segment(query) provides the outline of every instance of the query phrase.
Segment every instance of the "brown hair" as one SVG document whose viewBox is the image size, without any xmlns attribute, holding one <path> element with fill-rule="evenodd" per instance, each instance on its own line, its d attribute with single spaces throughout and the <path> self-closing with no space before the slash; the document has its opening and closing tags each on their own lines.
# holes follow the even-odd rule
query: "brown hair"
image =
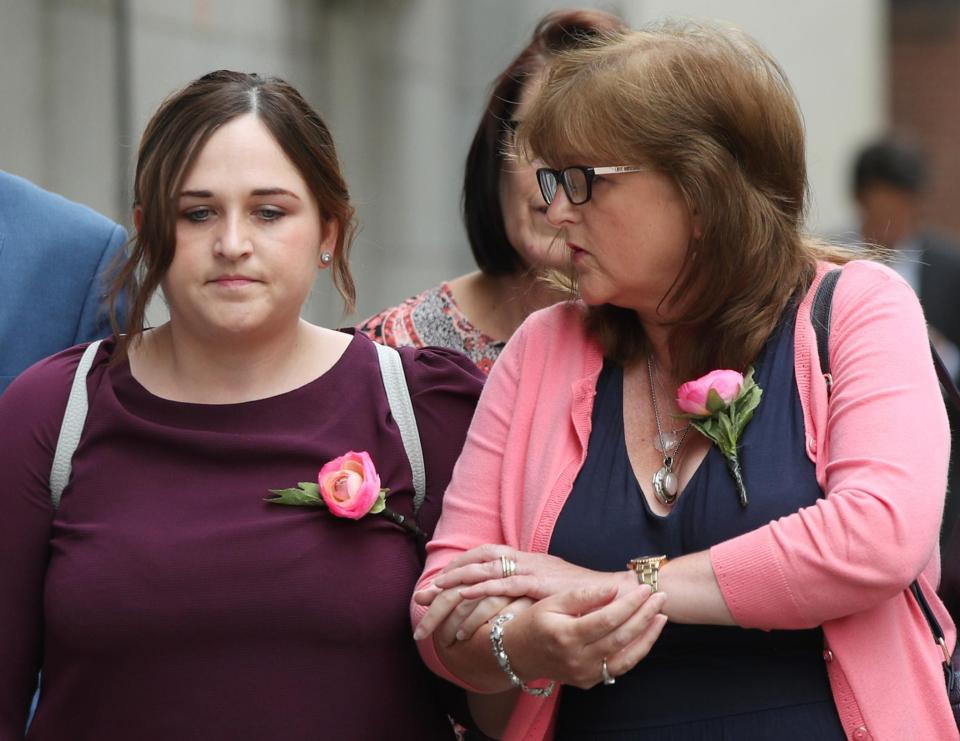
<svg viewBox="0 0 960 741">
<path fill-rule="evenodd" d="M 334 284 L 343 298 L 346 312 L 354 310 L 355 286 L 349 270 L 348 255 L 355 226 L 354 213 L 329 130 L 317 112 L 303 98 L 297 90 L 281 79 L 223 70 L 206 74 L 168 97 L 148 123 L 140 143 L 134 186 L 134 205 L 142 208 L 142 221 L 108 291 L 111 319 L 115 335 L 120 333 L 116 313 L 121 302 L 127 302 L 126 336 L 118 337 L 116 357 L 123 358 L 130 343 L 143 331 L 146 307 L 173 261 L 178 198 L 184 179 L 206 142 L 219 127 L 245 114 L 254 114 L 270 131 L 304 179 L 317 202 L 322 219 L 335 221 L 339 228 L 332 267 Z"/>
<path fill-rule="evenodd" d="M 532 111 L 519 131 L 521 143 L 555 167 L 601 163 L 649 165 L 672 178 L 702 228 L 702 235 L 688 245 L 686 264 L 660 302 L 680 312 L 671 321 L 669 349 L 674 372 L 680 379 L 691 379 L 718 367 L 743 370 L 753 362 L 791 299 L 810 285 L 818 258 L 842 263 L 852 258 L 853 252 L 814 241 L 802 233 L 807 191 L 803 124 L 793 93 L 780 67 L 755 41 L 740 32 L 690 24 L 670 24 L 636 32 L 608 35 L 588 48 L 566 52 L 555 59 Z M 634 312 L 609 305 L 588 308 L 585 321 L 609 360 L 622 364 L 634 363 L 647 351 L 645 336 Z"/>
<path fill-rule="evenodd" d="M 496 79 L 466 160 L 462 197 L 462 211 L 468 238 L 474 258 L 481 271 L 489 275 L 502 275 L 515 273 L 527 267 L 507 236 L 500 197 L 501 176 L 505 162 L 510 158 L 506 146 L 515 112 L 527 82 L 542 71 L 552 57 L 562 51 L 577 48 L 604 34 L 627 30 L 627 26 L 616 16 L 597 10 L 563 10 L 552 12 L 543 17 L 537 25 L 527 45 Z"/>
</svg>

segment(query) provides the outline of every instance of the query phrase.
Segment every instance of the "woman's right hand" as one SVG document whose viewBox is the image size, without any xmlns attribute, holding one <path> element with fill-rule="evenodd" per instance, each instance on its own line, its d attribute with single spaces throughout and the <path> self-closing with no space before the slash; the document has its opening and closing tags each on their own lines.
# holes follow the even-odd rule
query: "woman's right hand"
<svg viewBox="0 0 960 741">
<path fill-rule="evenodd" d="M 651 594 L 649 587 L 643 585 L 618 596 L 615 587 L 581 588 L 551 596 L 532 605 L 503 626 L 503 644 L 514 672 L 525 681 L 547 678 L 586 690 L 603 681 L 602 666 L 605 659 L 609 675 L 614 678 L 627 672 L 648 654 L 667 621 L 661 610 L 666 600 L 665 593 Z"/>
</svg>

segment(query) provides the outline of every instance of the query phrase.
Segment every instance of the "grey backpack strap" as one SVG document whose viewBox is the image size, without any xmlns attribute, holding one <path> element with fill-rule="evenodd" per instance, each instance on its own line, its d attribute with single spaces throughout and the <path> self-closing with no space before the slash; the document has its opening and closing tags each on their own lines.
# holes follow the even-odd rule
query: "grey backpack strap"
<svg viewBox="0 0 960 741">
<path fill-rule="evenodd" d="M 411 468 L 415 496 L 413 506 L 414 516 L 418 512 L 425 498 L 426 479 L 422 448 L 416 420 L 399 353 L 392 348 L 378 343 L 374 343 L 378 353 L 381 375 L 392 415 L 400 430 L 403 445 Z"/>
<path fill-rule="evenodd" d="M 62 422 L 50 474 L 50 487 L 51 501 L 55 511 L 59 506 L 62 494 L 70 478 L 72 469 L 72 458 L 78 444 L 86 419 L 88 408 L 86 385 L 86 378 L 93 362 L 94 357 L 100 346 L 102 340 L 96 340 L 88 346 L 81 357 L 74 376 Z"/>
</svg>

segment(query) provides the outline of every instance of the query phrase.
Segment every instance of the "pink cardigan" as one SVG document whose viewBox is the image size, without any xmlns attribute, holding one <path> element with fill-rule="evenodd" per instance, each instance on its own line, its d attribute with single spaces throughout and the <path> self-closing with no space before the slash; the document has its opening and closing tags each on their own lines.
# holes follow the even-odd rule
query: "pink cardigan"
<svg viewBox="0 0 960 741">
<path fill-rule="evenodd" d="M 946 696 L 939 651 L 907 587 L 917 575 L 953 647 L 955 627 L 934 593 L 940 572 L 937 546 L 950 444 L 947 421 L 928 349 L 924 318 L 912 290 L 892 272 L 877 264 L 857 261 L 845 266 L 834 299 L 830 344 L 834 391 L 828 404 L 809 313 L 814 291 L 828 265 L 820 265 L 817 281 L 800 306 L 795 333 L 795 368 L 807 435 L 807 449 L 826 497 L 809 507 L 711 548 L 711 559 L 724 598 L 739 626 L 766 629 L 799 629 L 822 626 L 829 679 L 843 727 L 851 740 L 958 739 Z M 578 304 L 560 304 L 532 315 L 511 340 L 489 378 L 443 503 L 443 510 L 418 588 L 425 586 L 455 555 L 483 543 L 504 543 L 521 550 L 546 552 L 556 521 L 585 458 L 596 382 L 603 363 L 598 346 L 585 335 Z M 547 700 L 521 695 L 503 739 L 550 739 L 557 694 Z M 440 675 L 474 690 L 448 672 L 428 638 L 418 643 L 425 661 Z M 424 609 L 413 606 L 414 624 Z"/>
</svg>

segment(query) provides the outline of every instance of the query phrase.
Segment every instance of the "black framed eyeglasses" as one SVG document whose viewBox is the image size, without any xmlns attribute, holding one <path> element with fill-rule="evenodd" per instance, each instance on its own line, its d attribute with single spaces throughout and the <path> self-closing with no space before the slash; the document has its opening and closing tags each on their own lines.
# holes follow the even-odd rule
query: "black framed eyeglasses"
<svg viewBox="0 0 960 741">
<path fill-rule="evenodd" d="M 631 166 L 615 166 L 597 167 L 571 166 L 561 170 L 556 170 L 548 168 L 541 168 L 536 171 L 541 194 L 549 207 L 557 193 L 558 183 L 562 186 L 568 200 L 574 205 L 582 205 L 590 200 L 592 193 L 592 183 L 596 176 L 640 172 L 650 168 Z"/>
</svg>

